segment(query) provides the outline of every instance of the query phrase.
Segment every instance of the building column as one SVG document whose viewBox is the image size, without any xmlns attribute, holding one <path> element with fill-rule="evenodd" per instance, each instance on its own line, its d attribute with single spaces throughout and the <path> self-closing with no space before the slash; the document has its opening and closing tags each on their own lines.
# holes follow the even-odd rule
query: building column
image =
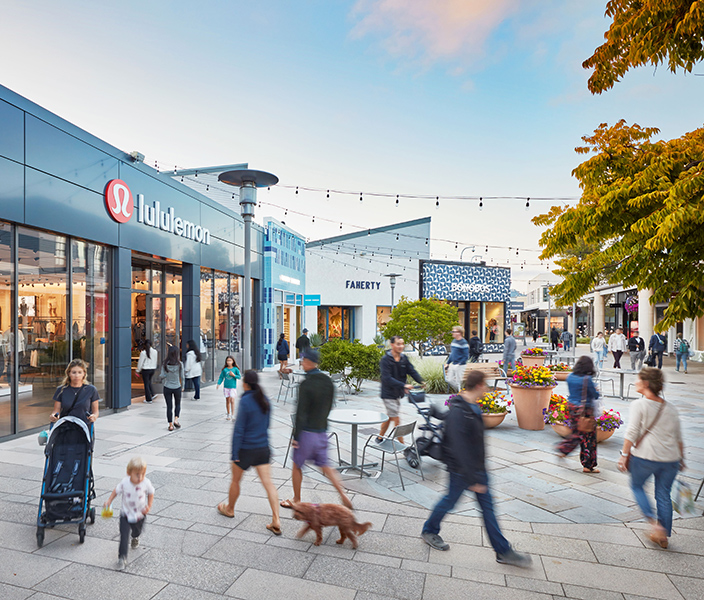
<svg viewBox="0 0 704 600">
<path fill-rule="evenodd" d="M 654 332 L 654 309 L 650 302 L 652 295 L 652 290 L 648 289 L 638 291 L 638 312 L 639 334 L 645 341 L 647 345 Z"/>
<path fill-rule="evenodd" d="M 189 340 L 195 341 L 197 349 L 200 349 L 200 266 L 186 263 L 184 263 L 182 270 L 182 345 L 183 357 L 185 360 L 186 345 Z"/>
<path fill-rule="evenodd" d="M 574 326 L 574 322 L 575 316 L 574 314 L 570 315 L 568 313 L 568 320 L 567 331 L 571 332 L 575 329 Z"/>
<path fill-rule="evenodd" d="M 123 409 L 131 405 L 131 355 L 132 339 L 131 316 L 131 288 L 132 282 L 131 259 L 131 249 L 118 247 L 112 251 L 113 261 L 113 314 L 111 367 L 112 375 L 111 396 L 112 394 L 112 409 Z"/>
<path fill-rule="evenodd" d="M 594 313 L 593 322 L 593 336 L 595 337 L 598 332 L 603 332 L 605 323 L 604 316 L 604 296 L 597 292 L 593 295 L 593 309 Z"/>
</svg>

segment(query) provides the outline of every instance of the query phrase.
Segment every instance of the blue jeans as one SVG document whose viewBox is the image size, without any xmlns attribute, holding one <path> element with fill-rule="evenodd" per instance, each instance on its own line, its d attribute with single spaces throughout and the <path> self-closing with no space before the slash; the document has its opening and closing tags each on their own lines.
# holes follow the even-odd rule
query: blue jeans
<svg viewBox="0 0 704 600">
<path fill-rule="evenodd" d="M 467 481 L 460 474 L 449 472 L 449 488 L 447 493 L 437 504 L 424 524 L 422 532 L 427 533 L 439 534 L 441 522 L 445 516 L 455 505 L 468 485 Z M 475 493 L 478 502 L 482 511 L 484 522 L 490 542 L 496 553 L 504 555 L 510 548 L 510 544 L 502 534 L 495 516 L 492 497 L 488 489 L 488 480 L 485 472 L 483 482 L 487 487 L 487 493 Z"/>
<path fill-rule="evenodd" d="M 565 351 L 569 351 L 570 347 L 570 342 L 568 341 L 563 341 L 563 348 Z"/>
<path fill-rule="evenodd" d="M 649 500 L 643 488 L 644 484 L 650 476 L 654 474 L 655 484 L 655 496 L 658 522 L 666 530 L 667 536 L 671 536 L 673 510 L 671 496 L 671 489 L 678 472 L 680 462 L 658 462 L 631 456 L 629 463 L 629 469 L 631 476 L 631 487 L 636 501 L 645 517 L 652 520 L 656 518 Z"/>
<path fill-rule="evenodd" d="M 686 372 L 687 370 L 687 363 L 688 353 L 677 353 L 676 356 L 676 370 L 679 371 L 680 367 L 680 363 L 682 363 L 684 371 Z"/>
</svg>

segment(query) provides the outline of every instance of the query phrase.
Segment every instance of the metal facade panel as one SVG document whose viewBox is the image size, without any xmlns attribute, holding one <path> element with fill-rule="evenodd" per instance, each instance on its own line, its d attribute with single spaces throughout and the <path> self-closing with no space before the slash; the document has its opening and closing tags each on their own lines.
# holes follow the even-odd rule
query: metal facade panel
<svg viewBox="0 0 704 600">
<path fill-rule="evenodd" d="M 25 224 L 64 234 L 72 235 L 109 245 L 117 245 L 118 225 L 107 214 L 102 195 L 30 168 L 26 168 Z"/>
<path fill-rule="evenodd" d="M 24 165 L 17 163 L 0 157 L 0 201 L 2 204 L 2 209 L 1 218 L 22 223 L 24 220 L 25 211 L 24 200 Z"/>
<path fill-rule="evenodd" d="M 0 99 L 0 155 L 18 162 L 24 162 L 24 112 Z"/>
<path fill-rule="evenodd" d="M 201 225 L 209 230 L 212 236 L 219 238 L 229 243 L 234 243 L 235 233 L 235 221 L 232 217 L 205 204 L 200 203 L 201 211 Z"/>
<path fill-rule="evenodd" d="M 107 182 L 118 177 L 118 161 L 114 158 L 86 143 L 42 121 L 27 113 L 26 122 L 26 165 L 102 194 Z"/>
</svg>

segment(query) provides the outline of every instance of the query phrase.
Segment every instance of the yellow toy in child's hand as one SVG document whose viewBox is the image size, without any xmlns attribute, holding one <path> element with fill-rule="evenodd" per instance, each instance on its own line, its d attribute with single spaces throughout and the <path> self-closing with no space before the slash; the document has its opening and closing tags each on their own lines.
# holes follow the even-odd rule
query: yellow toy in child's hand
<svg viewBox="0 0 704 600">
<path fill-rule="evenodd" d="M 111 504 L 109 505 L 104 505 L 102 510 L 100 515 L 104 518 L 111 518 L 113 515 L 113 509 Z"/>
</svg>

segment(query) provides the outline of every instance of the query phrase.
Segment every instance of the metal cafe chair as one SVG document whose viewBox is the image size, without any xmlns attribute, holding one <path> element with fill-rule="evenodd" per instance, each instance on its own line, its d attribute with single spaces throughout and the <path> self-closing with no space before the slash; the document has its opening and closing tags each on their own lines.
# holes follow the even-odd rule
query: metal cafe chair
<svg viewBox="0 0 704 600">
<path fill-rule="evenodd" d="M 361 464 L 365 465 L 365 454 L 368 447 L 382 452 L 381 471 L 383 471 L 385 454 L 393 454 L 396 461 L 399 476 L 401 481 L 402 488 L 405 492 L 405 487 L 398 457 L 399 453 L 403 454 L 406 449 L 410 447 L 414 449 L 419 459 L 419 468 L 423 481 L 424 477 L 420 458 L 414 434 L 416 423 L 415 421 L 409 424 L 396 426 L 389 436 L 377 436 L 377 434 L 370 435 L 365 444 L 363 450 Z M 397 438 L 406 436 L 410 435 L 412 440 L 410 445 L 400 442 Z M 364 471 L 360 470 L 360 480 L 364 474 Z M 376 441 L 379 437 L 382 441 Z"/>
<path fill-rule="evenodd" d="M 294 378 L 291 374 L 279 371 L 279 376 L 281 383 L 278 394 L 277 399 L 277 404 L 280 399 L 281 393 L 285 388 L 286 392 L 284 396 L 284 406 L 285 404 L 290 390 L 293 398 L 294 396 L 295 390 L 297 383 Z"/>
<path fill-rule="evenodd" d="M 293 427 L 295 424 L 295 413 L 290 414 L 292 429 L 283 465 L 284 469 L 286 467 L 287 459 L 289 455 L 291 449 L 293 438 Z M 334 437 L 336 445 L 338 457 L 338 464 L 342 465 L 341 457 L 340 452 L 339 439 L 336 432 L 330 432 L 328 435 L 328 441 Z"/>
<path fill-rule="evenodd" d="M 343 378 L 343 373 L 336 373 L 329 375 L 335 387 L 342 395 L 342 400 L 347 404 L 347 399 L 345 389 L 345 384 Z"/>
</svg>

